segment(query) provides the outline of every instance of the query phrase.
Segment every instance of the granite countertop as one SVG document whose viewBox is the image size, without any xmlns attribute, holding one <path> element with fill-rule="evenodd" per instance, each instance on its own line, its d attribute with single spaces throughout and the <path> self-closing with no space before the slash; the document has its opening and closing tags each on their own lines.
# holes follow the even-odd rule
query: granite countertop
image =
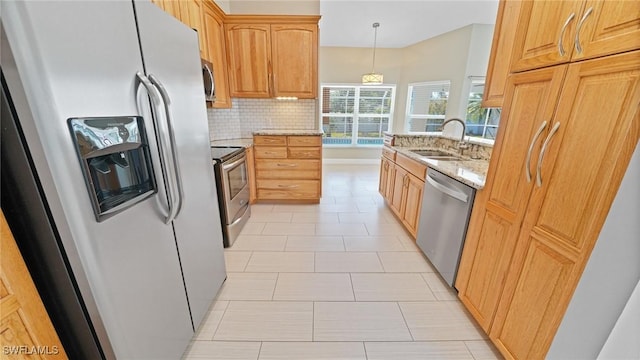
<svg viewBox="0 0 640 360">
<path fill-rule="evenodd" d="M 440 148 L 410 147 L 406 147 L 394 146 L 393 149 L 399 153 L 424 164 L 433 169 L 443 173 L 465 184 L 477 189 L 481 189 L 484 187 L 489 161 L 485 160 L 478 160 L 465 157 L 461 160 L 447 161 L 432 159 L 416 154 L 410 151 L 419 149 L 424 150 L 435 150 L 444 151 Z M 457 156 L 457 154 L 451 153 Z"/>
<path fill-rule="evenodd" d="M 215 140 L 210 142 L 211 146 L 234 146 L 243 147 L 247 148 L 252 146 L 253 144 L 253 139 L 251 138 L 238 138 L 236 139 Z"/>
<path fill-rule="evenodd" d="M 282 135 L 300 135 L 305 136 L 303 135 L 309 136 L 322 135 L 324 131 L 320 130 L 308 129 L 309 130 L 299 129 L 280 129 L 282 130 L 274 129 L 268 129 L 255 131 L 252 134 L 257 135 L 273 136 Z"/>
</svg>

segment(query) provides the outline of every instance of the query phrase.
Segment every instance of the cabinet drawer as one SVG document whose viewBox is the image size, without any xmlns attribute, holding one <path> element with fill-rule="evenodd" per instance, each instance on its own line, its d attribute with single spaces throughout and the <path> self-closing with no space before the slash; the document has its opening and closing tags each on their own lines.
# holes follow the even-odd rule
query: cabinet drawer
<svg viewBox="0 0 640 360">
<path fill-rule="evenodd" d="M 278 146 L 286 146 L 286 140 L 287 142 L 286 136 L 273 136 L 255 135 L 253 141 L 254 145 Z"/>
<path fill-rule="evenodd" d="M 393 161 L 395 161 L 396 153 L 396 151 L 387 146 L 383 146 L 382 151 L 382 156 L 387 158 Z"/>
<path fill-rule="evenodd" d="M 319 160 L 286 160 L 261 160 L 256 162 L 256 171 L 258 179 L 320 179 L 320 173 L 321 165 Z"/>
<path fill-rule="evenodd" d="M 288 147 L 288 157 L 296 159 L 320 159 L 322 152 L 322 147 Z"/>
<path fill-rule="evenodd" d="M 260 159 L 264 158 L 267 159 L 283 159 L 287 158 L 287 147 L 278 147 L 258 146 L 254 146 L 255 158 Z"/>
<path fill-rule="evenodd" d="M 426 170 L 427 166 L 414 160 L 407 157 L 401 154 L 397 154 L 396 160 L 396 164 L 402 167 L 420 179 L 424 180 L 426 175 Z"/>
<path fill-rule="evenodd" d="M 289 200 L 312 199 L 318 199 L 320 194 L 320 180 L 258 180 L 257 182 L 257 195 L 259 199 L 274 199 Z"/>
<path fill-rule="evenodd" d="M 300 147 L 305 146 L 313 146 L 317 147 L 321 146 L 322 140 L 320 136 L 288 136 L 288 145 L 291 146 L 296 146 Z"/>
</svg>

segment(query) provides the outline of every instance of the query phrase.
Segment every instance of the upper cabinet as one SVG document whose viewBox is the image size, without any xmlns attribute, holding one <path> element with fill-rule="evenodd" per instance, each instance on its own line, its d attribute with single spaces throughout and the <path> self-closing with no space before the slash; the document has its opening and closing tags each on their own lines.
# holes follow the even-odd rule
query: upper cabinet
<svg viewBox="0 0 640 360">
<path fill-rule="evenodd" d="M 277 97 L 317 98 L 318 48 L 318 16 L 255 16 L 229 15 L 225 23 L 229 66 L 229 78 L 232 97 L 264 98 Z"/>
<path fill-rule="evenodd" d="M 213 0 L 150 0 L 156 5 L 186 25 L 197 31 L 198 35 L 200 54 L 200 58 L 207 58 L 207 41 L 204 29 L 203 15 L 203 9 L 205 2 L 209 2 Z"/>
<path fill-rule="evenodd" d="M 273 96 L 291 96 L 301 98 L 317 98 L 318 50 L 318 24 L 296 24 L 292 25 L 274 24 L 271 29 L 272 68 Z"/>
<path fill-rule="evenodd" d="M 250 24 L 226 24 L 225 27 L 228 42 L 227 45 L 229 65 L 229 78 L 230 82 L 231 96 L 235 97 L 266 98 L 270 97 L 271 91 L 270 69 L 271 65 L 270 25 Z"/>
<path fill-rule="evenodd" d="M 482 107 L 502 107 L 504 95 L 504 91 L 510 67 L 513 44 L 515 39 L 515 32 L 512 30 L 517 26 L 518 16 L 522 1 L 506 1 L 502 0 L 499 4 L 498 12 L 495 26 L 485 85 L 485 90 L 483 94 Z"/>
<path fill-rule="evenodd" d="M 226 53 L 224 25 L 224 21 L 225 13 L 212 1 L 205 1 L 203 8 L 203 22 L 205 35 L 207 42 L 206 56 L 205 58 L 211 62 L 213 67 L 212 71 L 214 80 L 215 96 L 215 100 L 211 103 L 211 107 L 216 108 L 231 108 L 231 102 L 228 83 L 228 75 Z"/>
<path fill-rule="evenodd" d="M 598 57 L 632 50 L 640 47 L 640 12 L 636 1 L 622 1 L 584 0 L 582 1 L 526 1 L 522 2 L 518 24 L 515 34 L 513 60 L 510 71 L 517 72 L 567 62 Z"/>
</svg>

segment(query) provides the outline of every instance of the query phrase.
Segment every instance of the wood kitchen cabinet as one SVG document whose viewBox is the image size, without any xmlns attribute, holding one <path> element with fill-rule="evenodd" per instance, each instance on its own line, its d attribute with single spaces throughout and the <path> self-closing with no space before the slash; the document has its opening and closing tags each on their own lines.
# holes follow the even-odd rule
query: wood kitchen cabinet
<svg viewBox="0 0 640 360">
<path fill-rule="evenodd" d="M 322 140 L 320 135 L 278 135 L 274 136 L 254 135 L 255 174 L 256 188 L 256 201 L 271 200 L 294 202 L 318 203 L 321 196 L 322 172 Z"/>
<path fill-rule="evenodd" d="M 200 51 L 200 57 L 206 59 L 208 58 L 208 48 L 203 16 L 205 3 L 213 0 L 152 0 L 153 3 L 189 27 L 197 31 Z"/>
<path fill-rule="evenodd" d="M 637 1 L 617 1 L 587 0 L 581 1 L 566 0 L 562 1 L 522 1 L 518 25 L 515 33 L 513 61 L 511 65 L 511 72 L 517 72 L 557 64 L 615 54 L 640 48 L 640 6 Z"/>
<path fill-rule="evenodd" d="M 493 39 L 486 77 L 482 103 L 482 107 L 502 107 L 506 82 L 510 71 L 513 45 L 515 40 L 515 31 L 512 30 L 517 26 L 522 0 L 501 0 L 499 4 L 496 23 L 494 29 Z"/>
<path fill-rule="evenodd" d="M 392 211 L 403 224 L 409 233 L 415 238 L 417 233 L 424 185 L 424 180 L 426 173 L 426 166 L 401 154 L 396 154 L 395 151 L 388 147 L 383 147 L 379 185 L 379 191 Z"/>
<path fill-rule="evenodd" d="M 393 184 L 392 171 L 395 161 L 396 151 L 385 145 L 382 150 L 381 165 L 381 169 L 379 183 L 379 192 L 386 200 L 390 200 L 390 195 L 392 191 Z"/>
<path fill-rule="evenodd" d="M 227 43 L 231 97 L 261 98 L 280 97 L 317 98 L 317 80 L 318 16 L 271 16 L 229 15 L 226 20 L 225 27 Z"/>
<path fill-rule="evenodd" d="M 255 203 L 256 199 L 256 186 L 255 159 L 253 146 L 248 146 L 245 151 L 246 155 L 247 167 L 247 175 L 249 186 L 249 194 L 250 194 L 249 198 L 250 204 Z"/>
<path fill-rule="evenodd" d="M 207 54 L 206 59 L 210 61 L 213 67 L 212 71 L 214 79 L 215 99 L 210 106 L 214 108 L 231 108 L 232 105 L 230 96 L 226 52 L 224 24 L 225 13 L 211 0 L 203 1 L 203 22 L 206 40 Z"/>
<path fill-rule="evenodd" d="M 42 302 L 13 236 L 3 214 L 0 210 L 0 325 L 0 337 L 3 348 L 3 359 L 41 359 L 67 359 L 68 357 Z M 43 350 L 44 354 L 36 354 L 35 348 Z M 16 353 L 8 353 L 13 349 Z"/>
<path fill-rule="evenodd" d="M 487 186 L 476 200 L 456 284 L 461 300 L 483 327 L 502 354 L 509 359 L 541 359 L 546 355 L 600 232 L 627 165 L 640 137 L 640 119 L 638 113 L 640 100 L 640 51 L 636 51 L 511 75 L 508 82 L 502 119 L 487 178 Z"/>
<path fill-rule="evenodd" d="M 549 120 L 553 114 L 565 71 L 564 66 L 513 75 L 509 82 L 507 99 L 503 109 L 501 122 L 486 180 L 486 186 L 477 193 L 465 244 L 465 249 L 458 273 L 456 287 L 459 291 L 459 297 L 485 331 L 489 332 L 512 260 L 517 238 L 534 184 L 535 167 L 542 144 L 549 131 Z"/>
</svg>

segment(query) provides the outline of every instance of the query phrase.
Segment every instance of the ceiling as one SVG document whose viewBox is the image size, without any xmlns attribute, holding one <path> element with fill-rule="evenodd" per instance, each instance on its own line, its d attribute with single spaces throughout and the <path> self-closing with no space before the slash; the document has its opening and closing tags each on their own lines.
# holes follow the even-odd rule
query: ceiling
<svg viewBox="0 0 640 360">
<path fill-rule="evenodd" d="M 320 0 L 320 13 L 322 17 L 320 21 L 320 46 L 357 47 L 372 47 L 374 39 L 374 29 L 372 25 L 375 21 L 379 23 L 377 36 L 377 48 L 402 48 L 432 37 L 475 23 L 482 24 L 494 24 L 497 12 L 498 0 L 336 0 Z"/>
</svg>

